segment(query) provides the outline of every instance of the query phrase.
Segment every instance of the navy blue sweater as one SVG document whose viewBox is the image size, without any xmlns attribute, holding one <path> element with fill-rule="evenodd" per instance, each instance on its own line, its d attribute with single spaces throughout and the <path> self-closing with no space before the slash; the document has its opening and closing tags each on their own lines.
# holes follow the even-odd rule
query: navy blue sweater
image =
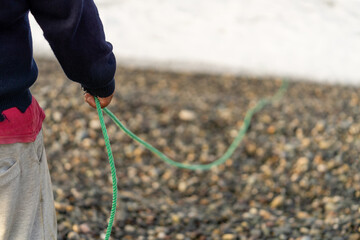
<svg viewBox="0 0 360 240">
<path fill-rule="evenodd" d="M 96 96 L 103 97 L 109 96 L 113 93 L 115 85 L 114 77 L 116 66 L 115 58 L 112 52 L 112 45 L 105 41 L 103 27 L 93 0 L 0 0 L 0 117 L 2 111 L 15 106 L 23 113 L 31 103 L 31 94 L 28 88 L 36 81 L 38 72 L 36 64 L 33 58 L 31 34 L 28 17 L 30 10 L 43 31 L 45 36 L 68 78 L 81 84 L 85 90 Z"/>
</svg>

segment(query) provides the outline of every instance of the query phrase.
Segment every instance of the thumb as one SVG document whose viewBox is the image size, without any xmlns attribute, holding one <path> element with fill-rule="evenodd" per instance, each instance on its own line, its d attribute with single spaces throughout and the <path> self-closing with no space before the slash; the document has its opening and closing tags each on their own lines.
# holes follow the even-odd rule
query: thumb
<svg viewBox="0 0 360 240">
<path fill-rule="evenodd" d="M 96 108 L 96 105 L 94 97 L 90 94 L 88 93 L 87 92 L 84 96 L 85 100 L 91 107 Z"/>
</svg>

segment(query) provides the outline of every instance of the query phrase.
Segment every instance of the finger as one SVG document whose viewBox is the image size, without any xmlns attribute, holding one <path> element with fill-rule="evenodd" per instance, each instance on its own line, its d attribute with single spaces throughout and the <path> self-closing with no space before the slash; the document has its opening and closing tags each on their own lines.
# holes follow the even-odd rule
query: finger
<svg viewBox="0 0 360 240">
<path fill-rule="evenodd" d="M 100 104 L 102 108 L 103 108 L 107 107 L 110 103 L 112 99 L 112 96 L 110 96 L 106 98 L 99 98 Z"/>
<path fill-rule="evenodd" d="M 104 98 L 99 98 L 99 100 L 101 108 L 103 108 L 107 106 L 108 104 L 107 105 L 107 100 Z"/>
<path fill-rule="evenodd" d="M 85 100 L 91 107 L 96 108 L 96 105 L 95 100 L 93 96 L 87 93 L 86 95 L 85 93 Z"/>
<path fill-rule="evenodd" d="M 105 100 L 101 102 L 101 107 L 103 108 L 107 107 L 110 103 L 110 100 L 108 99 Z"/>
</svg>

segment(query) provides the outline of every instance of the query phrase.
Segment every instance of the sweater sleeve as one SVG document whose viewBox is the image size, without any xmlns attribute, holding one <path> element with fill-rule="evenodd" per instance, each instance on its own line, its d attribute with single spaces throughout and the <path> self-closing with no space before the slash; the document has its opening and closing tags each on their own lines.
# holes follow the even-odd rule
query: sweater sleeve
<svg viewBox="0 0 360 240">
<path fill-rule="evenodd" d="M 105 36 L 102 24 L 97 9 L 93 0 L 29 0 L 31 12 L 44 32 L 44 36 L 49 43 L 54 53 L 68 78 L 81 84 L 84 89 L 93 95 L 101 97 L 105 97 L 109 96 L 114 92 L 115 84 L 114 76 L 116 68 L 116 62 L 115 57 L 112 51 L 112 45 L 105 40 Z"/>
</svg>

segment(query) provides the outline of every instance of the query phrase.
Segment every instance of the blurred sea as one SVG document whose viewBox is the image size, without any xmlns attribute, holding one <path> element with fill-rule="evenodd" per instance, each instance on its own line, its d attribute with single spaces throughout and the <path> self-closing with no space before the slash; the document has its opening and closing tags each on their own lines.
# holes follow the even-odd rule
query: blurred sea
<svg viewBox="0 0 360 240">
<path fill-rule="evenodd" d="M 295 1 L 283 0 L 180 0 L 96 0 L 106 33 L 107 38 L 113 45 L 119 63 L 123 65 L 134 65 L 140 67 L 154 67 L 168 69 L 223 73 L 248 74 L 258 76 L 273 76 L 348 84 L 360 84 L 359 54 L 360 50 L 360 0 L 299 0 Z M 35 21 L 32 19 L 35 56 L 53 57 L 51 51 Z"/>
</svg>

